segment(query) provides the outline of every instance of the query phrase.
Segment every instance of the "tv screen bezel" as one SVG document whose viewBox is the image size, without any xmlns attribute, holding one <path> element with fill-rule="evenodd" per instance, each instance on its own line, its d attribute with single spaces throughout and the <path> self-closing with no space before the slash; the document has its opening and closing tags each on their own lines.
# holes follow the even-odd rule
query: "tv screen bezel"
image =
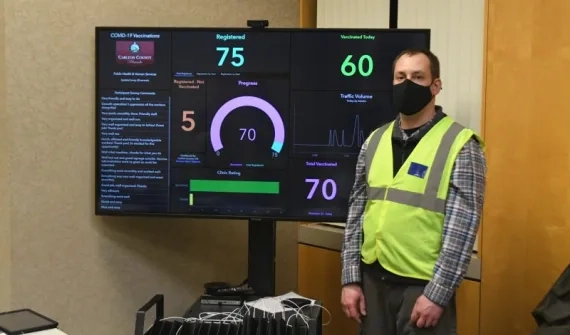
<svg viewBox="0 0 570 335">
<path fill-rule="evenodd" d="M 430 50 L 431 46 L 431 30 L 422 28 L 391 29 L 387 28 L 273 28 L 269 27 L 263 28 L 237 27 L 182 27 L 116 26 L 95 26 L 95 33 L 95 137 L 95 212 L 95 216 L 110 217 L 150 217 L 173 218 L 204 219 L 245 220 L 251 219 L 260 220 L 289 221 L 314 222 L 328 222 L 345 223 L 347 218 L 323 217 L 263 216 L 237 215 L 222 215 L 191 213 L 128 212 L 122 211 L 101 211 L 98 205 L 101 193 L 100 186 L 100 136 L 99 97 L 99 86 L 100 82 L 99 67 L 100 33 L 107 31 L 115 31 L 119 30 L 124 32 L 135 31 L 140 32 L 144 31 L 153 32 L 176 32 L 185 31 L 206 32 L 210 31 L 243 33 L 252 31 L 273 33 L 278 32 L 294 33 L 303 32 L 313 33 L 317 32 L 342 33 L 381 33 L 385 32 L 396 33 L 415 33 L 424 34 L 427 44 L 425 49 Z"/>
</svg>

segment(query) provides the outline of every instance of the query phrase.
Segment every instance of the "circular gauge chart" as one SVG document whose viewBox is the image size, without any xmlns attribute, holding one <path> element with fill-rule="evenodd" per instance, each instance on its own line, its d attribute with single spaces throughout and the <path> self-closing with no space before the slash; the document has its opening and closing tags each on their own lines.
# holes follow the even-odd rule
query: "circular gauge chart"
<svg viewBox="0 0 570 335">
<path fill-rule="evenodd" d="M 210 131 L 210 140 L 212 149 L 218 161 L 227 167 L 272 167 L 283 158 L 281 154 L 285 141 L 285 125 L 279 111 L 269 102 L 261 98 L 253 96 L 241 96 L 230 99 L 218 109 L 211 122 Z M 247 113 L 249 113 L 249 121 L 244 121 Z"/>
</svg>

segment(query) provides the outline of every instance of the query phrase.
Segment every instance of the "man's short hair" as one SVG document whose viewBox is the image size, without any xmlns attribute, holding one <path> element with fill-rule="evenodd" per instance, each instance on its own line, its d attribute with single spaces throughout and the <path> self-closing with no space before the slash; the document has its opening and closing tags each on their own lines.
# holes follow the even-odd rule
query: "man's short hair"
<svg viewBox="0 0 570 335">
<path fill-rule="evenodd" d="M 401 57 L 405 55 L 412 56 L 419 54 L 425 55 L 428 59 L 430 63 L 430 69 L 431 75 L 433 80 L 440 77 L 440 63 L 438 58 L 435 54 L 430 51 L 426 49 L 406 49 L 399 54 L 395 59 L 393 63 L 393 71 L 394 73 L 396 63 Z"/>
</svg>

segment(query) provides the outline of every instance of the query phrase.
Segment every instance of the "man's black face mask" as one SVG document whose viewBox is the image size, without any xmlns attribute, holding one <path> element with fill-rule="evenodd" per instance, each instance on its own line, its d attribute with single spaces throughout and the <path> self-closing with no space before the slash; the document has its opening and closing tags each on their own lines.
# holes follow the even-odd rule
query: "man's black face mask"
<svg viewBox="0 0 570 335">
<path fill-rule="evenodd" d="M 393 101 L 396 112 L 410 116 L 419 112 L 431 101 L 433 97 L 430 86 L 422 86 L 408 79 L 393 86 Z"/>
</svg>

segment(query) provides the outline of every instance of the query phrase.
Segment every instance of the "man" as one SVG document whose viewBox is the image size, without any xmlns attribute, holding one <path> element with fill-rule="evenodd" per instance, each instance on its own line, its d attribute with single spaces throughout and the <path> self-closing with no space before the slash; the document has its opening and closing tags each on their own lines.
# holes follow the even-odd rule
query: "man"
<svg viewBox="0 0 570 335">
<path fill-rule="evenodd" d="M 435 105 L 435 97 L 442 89 L 439 60 L 432 52 L 423 50 L 406 50 L 396 58 L 393 68 L 393 102 L 398 114 L 396 120 L 374 131 L 361 149 L 356 168 L 356 178 L 350 199 L 342 253 L 342 306 L 347 316 L 360 322 L 363 335 L 404 335 L 419 334 L 456 335 L 455 291 L 461 282 L 470 262 L 482 211 L 485 187 L 486 166 L 483 141 L 471 130 L 463 127 L 444 114 L 441 107 Z"/>
</svg>

